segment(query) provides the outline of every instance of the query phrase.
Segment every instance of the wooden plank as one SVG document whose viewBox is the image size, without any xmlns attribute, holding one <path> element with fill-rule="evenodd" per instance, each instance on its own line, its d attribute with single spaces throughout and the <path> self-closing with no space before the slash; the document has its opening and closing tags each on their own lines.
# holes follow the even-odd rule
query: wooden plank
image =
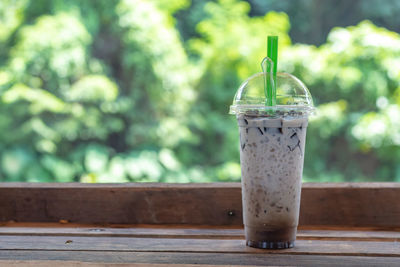
<svg viewBox="0 0 400 267">
<path fill-rule="evenodd" d="M 147 238 L 106 237 L 56 236 L 11 236 L 3 235 L 1 237 L 0 250 L 45 250 L 68 251 L 120 251 L 143 252 L 187 252 L 220 253 L 279 254 L 319 255 L 354 256 L 371 256 L 394 257 L 400 257 L 400 242 L 385 242 L 337 241 L 305 240 L 297 240 L 295 248 L 284 250 L 270 250 L 256 249 L 245 246 L 245 240 L 193 239 Z"/>
<path fill-rule="evenodd" d="M 395 266 L 399 266 L 399 258 L 395 257 L 371 257 L 349 256 L 330 256 L 308 255 L 293 255 L 271 254 L 247 254 L 199 253 L 182 253 L 160 252 L 118 252 L 74 251 L 31 251 L 27 250 L 17 251 L 0 251 L 0 266 L 2 261 L 15 259 L 27 261 L 51 260 L 55 261 L 53 266 L 66 266 L 62 263 L 72 260 L 87 263 L 93 262 L 114 263 L 124 263 L 129 264 L 133 263 L 174 264 L 210 264 L 222 266 L 226 265 L 251 266 L 334 266 L 383 266 L 388 267 Z M 56 265 L 57 261 L 62 261 L 60 265 Z"/>
<path fill-rule="evenodd" d="M 176 264 L 174 263 L 170 264 L 166 263 L 162 264 L 152 263 L 131 263 L 127 264 L 123 263 L 92 263 L 88 262 L 68 261 L 51 261 L 47 260 L 39 261 L 21 261 L 9 260 L 1 261 L 0 259 L 0 266 L 15 267 L 22 267 L 20 266 L 29 267 L 54 267 L 54 266 L 73 267 L 127 267 L 131 266 L 136 267 L 144 267 L 142 266 L 151 267 L 172 267 L 176 266 L 181 267 L 199 267 L 197 266 L 205 267 L 209 267 L 232 266 L 230 265 L 226 265 L 196 264 Z M 250 266 L 255 266 L 254 264 Z"/>
<path fill-rule="evenodd" d="M 47 184 L 4 183 L 0 185 L 0 221 L 37 222 L 55 222 L 62 220 L 79 223 L 153 224 L 187 224 L 210 225 L 242 225 L 241 190 L 240 183 L 183 184 Z M 350 183 L 324 184 L 303 184 L 300 219 L 300 225 L 305 226 L 321 225 L 327 226 L 400 227 L 400 202 L 396 200 L 400 194 L 400 183 Z"/>
<path fill-rule="evenodd" d="M 340 240 L 347 241 L 345 240 L 352 241 L 370 241 L 393 242 L 400 242 L 400 231 L 365 231 L 343 230 L 300 230 L 298 233 L 297 238 L 303 240 Z"/>
<path fill-rule="evenodd" d="M 178 226 L 131 225 L 128 229 L 127 227 L 121 228 L 107 227 L 96 225 L 85 225 L 81 226 L 76 224 L 72 228 L 67 226 L 54 223 L 50 224 L 48 223 L 44 224 L 38 223 L 34 224 L 30 223 L 12 223 L 11 226 L 0 226 L 0 236 L 5 235 L 17 235 L 22 236 L 26 235 L 33 236 L 86 236 L 121 237 L 164 238 L 209 239 L 244 239 L 244 233 L 242 228 L 223 228 L 208 226 L 199 227 L 199 226 Z M 378 230 L 370 228 L 357 228 L 327 229 L 320 229 L 299 229 L 297 235 L 297 239 L 306 240 L 354 240 L 391 242 L 395 241 L 400 242 L 400 230 Z"/>
<path fill-rule="evenodd" d="M 396 200 L 400 192 L 400 183 L 345 183 L 341 184 L 309 184 L 304 187 L 301 203 L 301 208 L 300 225 L 334 225 L 357 226 L 396 227 L 400 226 L 400 202 Z"/>
<path fill-rule="evenodd" d="M 123 264 L 117 263 L 91 263 L 71 261 L 46 261 L 48 260 L 40 261 L 15 261 L 11 260 L 9 261 L 0 261 L 0 266 L 15 267 L 52 267 L 57 265 L 61 265 L 65 267 L 94 267 L 92 266 L 101 267 L 110 267 L 114 266 L 118 267 L 127 266 L 131 266 L 135 267 L 137 266 L 144 267 L 142 266 L 151 267 L 170 267 L 174 266 L 185 267 L 194 267 L 198 266 L 205 267 L 228 266 L 230 265 L 213 265 L 183 264 L 158 264 L 148 263 L 144 264 L 138 263 Z"/>
<path fill-rule="evenodd" d="M 53 267 L 59 265 L 66 267 L 95 267 L 93 266 L 100 267 L 114 267 L 112 266 L 120 267 L 131 266 L 135 267 L 139 266 L 144 267 L 142 266 L 153 267 L 169 267 L 173 266 L 186 267 L 194 267 L 198 266 L 205 267 L 210 267 L 221 266 L 221 265 L 212 265 L 178 264 L 180 265 L 172 264 L 160 264 L 146 263 L 145 265 L 140 263 L 121 264 L 119 263 L 91 263 L 71 261 L 46 261 L 48 260 L 40 261 L 14 261 L 0 261 L 0 266 L 14 267 L 18 267 L 22 266 L 27 267 Z M 223 266 L 227 265 L 222 265 Z"/>
<path fill-rule="evenodd" d="M 184 184 L 180 185 L 162 184 L 139 184 L 109 185 L 65 184 L 43 184 L 39 186 L 35 184 L 12 184 L 0 184 L 0 220 L 5 221 L 11 220 L 29 222 L 56 222 L 60 220 L 67 220 L 71 222 L 92 223 L 117 223 L 178 224 L 240 225 L 242 221 L 241 210 L 240 188 L 235 184 Z"/>
<path fill-rule="evenodd" d="M 121 237 L 162 238 L 181 238 L 192 239 L 196 238 L 205 239 L 243 239 L 244 237 L 243 229 L 229 229 L 207 228 L 179 228 L 175 227 L 153 228 L 148 227 L 122 228 L 96 227 L 88 227 L 70 228 L 64 227 L 60 228 L 50 227 L 0 227 L 0 237 L 3 235 L 11 235 L 22 236 L 26 235 L 33 236 L 91 236 L 114 237 Z"/>
</svg>

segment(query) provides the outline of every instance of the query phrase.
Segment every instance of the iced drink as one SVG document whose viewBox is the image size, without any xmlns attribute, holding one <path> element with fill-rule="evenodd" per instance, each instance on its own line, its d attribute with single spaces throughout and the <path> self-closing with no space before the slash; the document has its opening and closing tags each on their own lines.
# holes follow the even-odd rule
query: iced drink
<svg viewBox="0 0 400 267">
<path fill-rule="evenodd" d="M 281 117 L 270 118 L 265 116 L 256 116 L 238 115 L 238 120 L 240 139 L 240 156 L 242 175 L 242 187 L 243 215 L 247 245 L 254 247 L 267 248 L 286 248 L 293 247 L 296 236 L 296 231 L 298 223 L 301 187 L 306 131 L 308 121 L 307 116 L 295 115 L 289 118 Z"/>
<path fill-rule="evenodd" d="M 305 145 L 306 131 L 308 123 L 308 117 L 314 110 L 312 98 L 305 85 L 298 78 L 286 73 L 277 73 L 276 80 L 276 103 L 269 106 L 264 89 L 264 83 L 267 72 L 256 74 L 246 80 L 239 88 L 229 112 L 237 117 L 240 136 L 240 160 L 241 164 L 243 219 L 245 228 L 246 244 L 251 247 L 268 248 L 286 248 L 293 247 L 296 236 L 299 214 L 301 187 Z"/>
</svg>

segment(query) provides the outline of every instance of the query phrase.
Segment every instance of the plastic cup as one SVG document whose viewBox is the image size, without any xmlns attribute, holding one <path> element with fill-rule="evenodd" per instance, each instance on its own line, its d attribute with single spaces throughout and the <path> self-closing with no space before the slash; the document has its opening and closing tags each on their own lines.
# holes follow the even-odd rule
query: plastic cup
<svg viewBox="0 0 400 267">
<path fill-rule="evenodd" d="M 268 106 L 264 90 L 264 84 L 267 73 L 258 73 L 246 80 L 239 88 L 229 112 L 236 115 L 238 122 L 240 138 L 240 151 L 243 215 L 246 240 L 246 244 L 251 247 L 276 249 L 293 247 L 296 237 L 299 215 L 301 188 L 306 132 L 308 121 L 308 117 L 314 110 L 311 95 L 305 85 L 298 78 L 286 73 L 277 73 L 276 80 L 276 106 Z"/>
</svg>

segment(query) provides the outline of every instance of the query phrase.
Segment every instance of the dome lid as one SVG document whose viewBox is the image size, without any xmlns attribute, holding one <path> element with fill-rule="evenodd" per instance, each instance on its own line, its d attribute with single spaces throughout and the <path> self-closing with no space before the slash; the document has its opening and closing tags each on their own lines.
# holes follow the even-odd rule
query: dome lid
<svg viewBox="0 0 400 267">
<path fill-rule="evenodd" d="M 276 105 L 272 106 L 267 106 L 267 97 L 264 89 L 265 73 L 257 73 L 249 78 L 241 84 L 236 93 L 233 102 L 230 108 L 229 114 L 237 114 L 275 116 L 288 116 L 309 115 L 314 111 L 314 107 L 312 97 L 308 89 L 299 79 L 292 75 L 287 73 L 277 73 L 276 78 Z"/>
</svg>

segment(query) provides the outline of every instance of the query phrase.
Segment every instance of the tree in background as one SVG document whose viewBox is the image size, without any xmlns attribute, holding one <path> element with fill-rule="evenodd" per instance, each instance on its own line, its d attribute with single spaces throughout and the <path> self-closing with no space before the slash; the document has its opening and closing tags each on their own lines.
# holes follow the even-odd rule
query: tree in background
<svg viewBox="0 0 400 267">
<path fill-rule="evenodd" d="M 396 0 L 387 0 L 383 1 L 377 0 L 354 0 L 350 1 L 344 0 L 297 0 L 291 1 L 271 0 L 267 1 L 259 0 L 248 0 L 252 7 L 250 16 L 259 16 L 270 10 L 274 10 L 287 13 L 291 20 L 292 24 L 290 35 L 293 41 L 308 44 L 320 45 L 325 42 L 327 36 L 333 27 L 345 27 L 351 25 L 355 25 L 364 20 L 372 20 L 376 25 L 385 27 L 393 31 L 400 32 L 400 22 L 397 18 L 400 8 L 400 2 Z"/>
<path fill-rule="evenodd" d="M 400 36 L 366 21 L 352 27 L 332 29 L 326 43 L 318 47 L 291 43 L 289 17 L 284 13 L 271 12 L 254 15 L 255 0 L 249 3 L 233 0 L 221 0 L 217 2 L 132 0 L 94 1 L 27 1 L 8 0 L 0 4 L 0 48 L 0 179 L 10 181 L 55 181 L 114 182 L 139 181 L 184 182 L 229 181 L 240 179 L 237 126 L 234 118 L 227 113 L 237 87 L 245 78 L 261 70 L 259 63 L 265 55 L 266 33 L 280 35 L 280 70 L 296 74 L 309 86 L 319 110 L 309 126 L 305 167 L 305 180 L 322 181 L 347 181 L 371 179 L 388 180 L 400 180 L 400 170 L 396 164 L 400 158 L 398 118 L 400 114 L 399 80 L 400 72 Z"/>
<path fill-rule="evenodd" d="M 28 1 L 18 7 L 15 1 L 10 1 L 10 5 L 14 4 L 14 18 L 19 21 L 10 36 L 7 52 L 2 59 L 2 80 L 1 123 L 2 129 L 1 156 L 2 176 L 8 180 L 51 181 L 56 177 L 57 181 L 110 181 L 119 182 L 133 180 L 160 181 L 168 171 L 179 167 L 172 150 L 189 133 L 184 121 L 189 107 L 195 96 L 191 83 L 190 66 L 176 30 L 170 13 L 182 4 L 169 5 L 169 9 L 165 9 L 166 3 L 142 1 L 88 1 L 82 4 L 78 1 Z"/>
<path fill-rule="evenodd" d="M 320 177 L 325 180 L 335 181 L 350 180 L 393 180 L 400 181 L 400 172 L 397 162 L 400 149 L 399 129 L 396 121 L 400 114 L 400 104 L 398 96 L 400 88 L 400 35 L 375 26 L 371 22 L 365 21 L 358 25 L 346 28 L 334 28 L 329 35 L 327 43 L 319 47 L 300 45 L 296 45 L 285 51 L 285 67 L 303 79 L 313 93 L 315 99 L 319 109 L 316 117 L 311 120 L 309 131 L 309 142 L 305 165 L 308 166 L 306 173 L 308 177 Z"/>
</svg>

